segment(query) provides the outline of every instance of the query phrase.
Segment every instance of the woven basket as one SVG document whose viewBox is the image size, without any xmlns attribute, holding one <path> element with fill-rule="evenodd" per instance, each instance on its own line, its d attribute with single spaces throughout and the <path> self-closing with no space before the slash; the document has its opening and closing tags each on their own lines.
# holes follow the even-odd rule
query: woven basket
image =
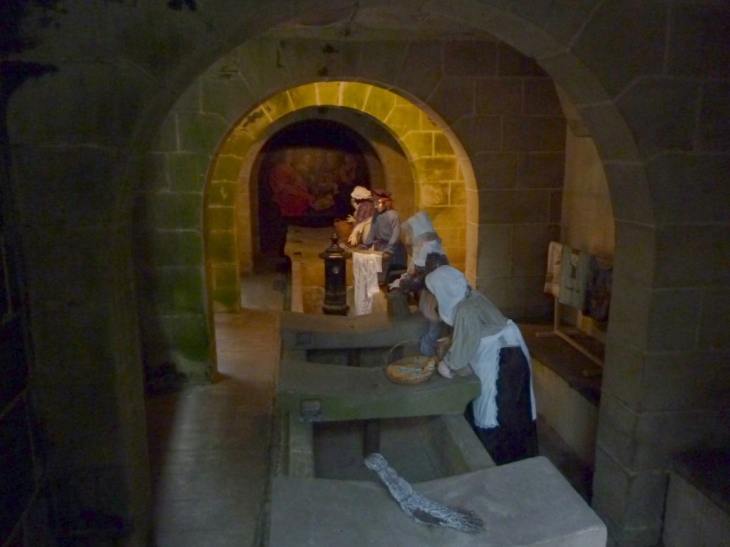
<svg viewBox="0 0 730 547">
<path fill-rule="evenodd" d="M 389 380 L 400 385 L 415 385 L 423 383 L 429 380 L 435 371 L 435 360 L 425 356 L 419 355 L 402 358 L 385 366 L 384 371 Z M 394 349 L 406 343 L 413 343 L 413 341 L 406 341 L 395 345 L 389 352 L 386 363 L 389 359 Z"/>
</svg>

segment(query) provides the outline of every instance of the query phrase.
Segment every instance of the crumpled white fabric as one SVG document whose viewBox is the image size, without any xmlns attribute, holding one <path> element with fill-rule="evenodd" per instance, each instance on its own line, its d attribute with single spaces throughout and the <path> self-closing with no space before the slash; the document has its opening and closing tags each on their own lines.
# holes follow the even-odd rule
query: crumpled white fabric
<svg viewBox="0 0 730 547">
<path fill-rule="evenodd" d="M 360 252 L 352 252 L 353 264 L 354 296 L 354 309 L 355 315 L 362 315 L 372 313 L 373 307 L 373 296 L 379 292 L 378 275 L 382 270 L 382 253 Z"/>
</svg>

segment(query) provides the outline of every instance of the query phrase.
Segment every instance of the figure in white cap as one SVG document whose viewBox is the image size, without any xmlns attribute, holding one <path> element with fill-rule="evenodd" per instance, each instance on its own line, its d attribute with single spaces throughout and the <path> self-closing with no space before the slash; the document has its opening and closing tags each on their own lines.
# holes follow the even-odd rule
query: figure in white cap
<svg viewBox="0 0 730 547">
<path fill-rule="evenodd" d="M 368 235 L 371 225 L 372 218 L 375 210 L 371 192 L 369 189 L 362 186 L 356 186 L 351 193 L 351 203 L 355 210 L 354 215 L 350 215 L 348 219 L 354 226 L 352 231 L 348 239 L 348 243 L 352 246 L 356 246 L 362 243 Z"/>
</svg>

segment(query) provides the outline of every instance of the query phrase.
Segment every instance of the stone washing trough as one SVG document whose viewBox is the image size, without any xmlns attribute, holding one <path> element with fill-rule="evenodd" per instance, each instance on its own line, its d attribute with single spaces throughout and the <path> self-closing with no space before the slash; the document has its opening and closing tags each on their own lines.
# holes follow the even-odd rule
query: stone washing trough
<svg viewBox="0 0 730 547">
<path fill-rule="evenodd" d="M 475 546 L 606 547 L 606 526 L 547 459 L 540 457 L 496 467 L 463 417 L 463 409 L 480 391 L 479 381 L 473 376 L 446 380 L 436 375 L 426 383 L 405 387 L 389 382 L 381 367 L 392 356 L 388 350 L 405 340 L 417 340 L 426 325 L 418 313 L 402 320 L 376 314 L 352 318 L 283 312 L 281 324 L 281 358 L 276 397 L 277 432 L 269 517 L 269 547 L 369 545 L 401 547 L 416 546 Z M 471 509 L 485 521 L 486 530 L 476 534 L 419 524 L 403 513 L 377 477 L 363 465 L 364 454 L 380 451 L 395 470 L 419 492 L 441 502 Z"/>
</svg>

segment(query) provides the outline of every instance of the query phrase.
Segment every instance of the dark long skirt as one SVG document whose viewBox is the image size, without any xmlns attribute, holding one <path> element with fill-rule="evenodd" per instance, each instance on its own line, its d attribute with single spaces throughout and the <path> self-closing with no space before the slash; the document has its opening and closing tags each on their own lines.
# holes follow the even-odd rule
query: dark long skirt
<svg viewBox="0 0 730 547">
<path fill-rule="evenodd" d="M 530 384 L 531 377 L 529 365 L 524 355 L 519 347 L 507 347 L 501 349 L 498 376 L 496 384 L 497 391 L 496 398 L 498 428 L 479 428 L 474 422 L 472 404 L 468 405 L 465 415 L 480 440 L 496 464 L 500 465 L 536 456 L 538 455 L 536 423 L 532 420 L 531 407 Z"/>
</svg>

